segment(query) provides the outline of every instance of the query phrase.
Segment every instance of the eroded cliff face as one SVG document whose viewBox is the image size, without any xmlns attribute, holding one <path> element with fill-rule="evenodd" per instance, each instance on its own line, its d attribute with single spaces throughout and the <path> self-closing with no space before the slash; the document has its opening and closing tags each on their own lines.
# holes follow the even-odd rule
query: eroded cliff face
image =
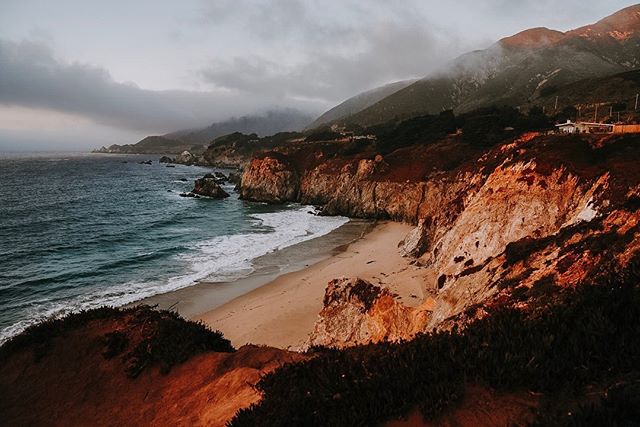
<svg viewBox="0 0 640 427">
<path fill-rule="evenodd" d="M 280 203 L 297 200 L 299 193 L 299 179 L 297 173 L 283 156 L 278 156 L 274 153 L 265 157 L 253 159 L 243 174 L 240 189 L 240 197 L 246 200 L 273 203 Z"/>
<path fill-rule="evenodd" d="M 484 307 L 498 302 L 520 304 L 551 294 L 560 287 L 580 286 L 602 271 L 624 268 L 638 253 L 638 196 L 640 177 L 640 137 L 546 136 L 529 134 L 477 156 L 470 155 L 452 168 L 441 162 L 425 167 L 417 164 L 429 161 L 418 153 L 437 157 L 436 148 L 420 147 L 413 153 L 403 153 L 404 164 L 392 156 L 360 159 L 325 159 L 287 176 L 293 180 L 299 175 L 298 197 L 290 191 L 288 200 L 323 205 L 323 213 L 404 221 L 418 225 L 404 240 L 401 251 L 421 265 L 433 280 L 424 280 L 425 294 L 433 298 L 436 304 L 416 316 L 415 309 L 403 306 L 382 289 L 370 285 L 374 301 L 364 305 L 355 295 L 352 289 L 365 287 L 366 283 L 355 278 L 330 283 L 322 312 L 310 341 L 314 345 L 344 346 L 385 339 L 393 340 L 409 338 L 416 333 L 444 327 L 483 315 Z M 273 190 L 266 181 L 285 187 L 280 168 L 272 179 L 267 165 L 264 173 L 247 172 L 242 187 Z M 283 188 L 274 192 L 282 198 Z"/>
</svg>

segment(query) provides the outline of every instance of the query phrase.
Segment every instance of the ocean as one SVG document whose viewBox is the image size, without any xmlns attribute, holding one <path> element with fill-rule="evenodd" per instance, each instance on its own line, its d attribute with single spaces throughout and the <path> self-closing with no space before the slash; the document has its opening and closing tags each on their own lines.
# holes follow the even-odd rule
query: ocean
<svg viewBox="0 0 640 427">
<path fill-rule="evenodd" d="M 222 186 L 232 197 L 223 200 L 183 198 L 178 194 L 192 189 L 194 180 L 213 170 L 225 170 L 181 165 L 171 168 L 157 162 L 158 156 L 84 154 L 80 153 L 0 154 L 0 343 L 37 321 L 75 311 L 107 305 L 119 306 L 194 285 L 200 281 L 215 282 L 231 282 L 251 274 L 256 259 L 266 254 L 325 235 L 349 221 L 343 217 L 322 217 L 313 215 L 313 207 L 297 205 L 277 206 L 240 201 L 231 184 Z M 151 166 L 137 163 L 148 159 L 155 160 Z"/>
</svg>

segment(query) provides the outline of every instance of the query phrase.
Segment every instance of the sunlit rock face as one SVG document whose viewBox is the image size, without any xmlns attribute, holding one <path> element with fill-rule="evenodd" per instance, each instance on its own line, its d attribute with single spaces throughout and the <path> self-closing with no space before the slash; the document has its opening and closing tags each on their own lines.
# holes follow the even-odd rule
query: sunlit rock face
<svg viewBox="0 0 640 427">
<path fill-rule="evenodd" d="M 323 346 L 340 348 L 372 342 L 379 342 L 384 340 L 393 341 L 408 338 L 422 328 L 428 315 L 427 307 L 410 308 L 397 301 L 388 289 L 379 287 L 359 278 L 338 278 L 328 283 L 324 299 L 324 307 L 320 313 L 310 340 L 310 346 Z"/>
<path fill-rule="evenodd" d="M 248 167 L 244 172 L 242 177 L 240 189 L 240 197 L 245 200 L 266 202 L 271 203 L 282 203 L 290 201 L 297 201 L 299 192 L 299 180 L 298 175 L 285 159 L 272 156 L 267 156 L 252 160 Z"/>
</svg>

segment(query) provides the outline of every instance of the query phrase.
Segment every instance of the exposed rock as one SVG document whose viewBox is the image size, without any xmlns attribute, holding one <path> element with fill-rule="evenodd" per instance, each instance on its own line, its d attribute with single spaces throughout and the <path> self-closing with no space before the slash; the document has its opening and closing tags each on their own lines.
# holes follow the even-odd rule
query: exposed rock
<svg viewBox="0 0 640 427">
<path fill-rule="evenodd" d="M 358 278 L 338 278 L 328 283 L 324 299 L 324 306 L 310 338 L 310 346 L 344 347 L 386 340 L 393 341 L 409 338 L 424 327 L 429 312 L 426 306 L 415 308 L 408 307 L 397 301 L 388 289 L 377 286 Z"/>
<path fill-rule="evenodd" d="M 285 159 L 284 156 L 277 156 L 274 154 L 252 160 L 249 166 L 243 174 L 240 189 L 240 197 L 245 200 L 266 202 L 271 203 L 281 203 L 298 200 L 300 184 L 297 172 L 291 166 Z"/>
<path fill-rule="evenodd" d="M 188 165 L 192 165 L 196 163 L 197 159 L 197 157 L 190 152 L 186 150 L 174 158 L 174 162 L 180 164 Z"/>
<path fill-rule="evenodd" d="M 180 197 L 191 198 L 200 198 L 200 196 L 192 192 L 184 192 L 179 194 Z"/>
<path fill-rule="evenodd" d="M 139 164 L 152 165 L 152 160 L 145 160 L 147 161 L 142 161 L 138 162 Z"/>
<path fill-rule="evenodd" d="M 230 195 L 222 189 L 215 178 L 206 177 L 195 180 L 195 185 L 192 191 L 194 193 L 203 196 L 220 199 L 229 197 Z"/>
<path fill-rule="evenodd" d="M 203 178 L 207 179 L 211 179 L 215 181 L 218 184 L 222 184 L 226 183 L 226 180 L 223 178 L 218 177 L 215 173 L 206 173 Z"/>
<path fill-rule="evenodd" d="M 330 162 L 321 163 L 303 175 L 301 186 L 302 202 L 323 205 L 324 213 L 417 221 L 419 225 L 402 241 L 401 250 L 406 256 L 416 257 L 416 264 L 424 268 L 424 277 L 434 278 L 425 284 L 425 292 L 434 298 L 433 312 L 417 321 L 409 315 L 407 307 L 391 310 L 405 331 L 427 331 L 474 319 L 486 313 L 481 307 L 501 301 L 532 301 L 552 291 L 554 286 L 573 287 L 586 283 L 603 271 L 620 271 L 640 255 L 640 184 L 640 174 L 634 164 L 638 159 L 631 139 L 583 137 L 572 139 L 537 138 L 529 135 L 494 149 L 453 173 L 421 182 L 397 182 L 380 180 L 376 165 L 386 162 L 367 161 L 347 162 L 339 170 Z M 346 292 L 341 305 L 330 304 L 324 308 L 311 343 L 344 346 L 398 336 L 394 321 L 378 321 Z"/>
<path fill-rule="evenodd" d="M 162 156 L 159 160 L 160 163 L 173 163 L 173 159 L 167 156 Z"/>
<path fill-rule="evenodd" d="M 230 182 L 237 185 L 238 184 L 240 184 L 241 180 L 242 174 L 237 172 L 230 172 L 228 178 L 229 182 Z"/>
</svg>

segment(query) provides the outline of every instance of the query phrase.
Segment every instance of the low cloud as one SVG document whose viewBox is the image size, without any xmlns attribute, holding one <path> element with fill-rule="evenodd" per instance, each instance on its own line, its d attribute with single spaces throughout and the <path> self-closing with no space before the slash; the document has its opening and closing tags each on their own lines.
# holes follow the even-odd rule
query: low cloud
<svg viewBox="0 0 640 427">
<path fill-rule="evenodd" d="M 206 92 L 172 91 L 155 91 L 142 89 L 134 84 L 120 83 L 113 80 L 107 70 L 99 67 L 77 63 L 67 63 L 56 58 L 53 51 L 43 43 L 27 41 L 19 42 L 0 40 L 0 104 L 7 106 L 18 106 L 36 109 L 48 109 L 89 118 L 97 123 L 117 128 L 143 132 L 158 133 L 203 126 L 218 120 L 224 120 L 234 116 L 249 114 L 280 107 L 270 98 L 249 98 L 230 88 Z M 305 110 L 319 111 L 322 107 L 303 101 L 293 102 L 291 106 Z"/>
<path fill-rule="evenodd" d="M 410 3 L 390 3 L 372 0 L 372 7 L 364 8 L 358 2 L 344 1 L 329 12 L 318 2 L 301 2 L 289 0 L 267 4 L 259 0 L 235 0 L 235 7 L 225 7 L 217 2 L 208 9 L 207 15 L 212 25 L 231 25 L 245 29 L 258 43 L 287 46 L 288 54 L 268 57 L 261 54 L 245 55 L 232 58 L 211 60 L 209 66 L 200 71 L 203 80 L 215 88 L 239 91 L 282 99 L 310 99 L 332 104 L 355 94 L 392 81 L 426 76 L 471 46 L 449 31 L 434 25 Z"/>
</svg>

